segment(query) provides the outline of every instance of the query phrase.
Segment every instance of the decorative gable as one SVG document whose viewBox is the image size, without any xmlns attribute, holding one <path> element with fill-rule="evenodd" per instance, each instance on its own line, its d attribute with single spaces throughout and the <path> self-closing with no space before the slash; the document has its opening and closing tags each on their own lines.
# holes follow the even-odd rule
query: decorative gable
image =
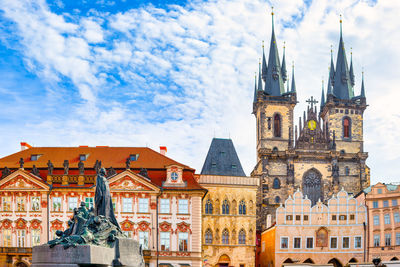
<svg viewBox="0 0 400 267">
<path fill-rule="evenodd" d="M 153 191 L 158 192 L 159 188 L 155 185 L 146 179 L 141 176 L 136 174 L 129 170 L 127 170 L 123 172 L 112 177 L 109 181 L 110 189 L 113 190 L 117 190 L 138 191 Z"/>
<path fill-rule="evenodd" d="M 48 190 L 48 185 L 43 182 L 38 180 L 38 179 L 31 176 L 30 174 L 23 171 L 19 170 L 15 172 L 8 176 L 0 182 L 0 189 L 3 190 Z"/>
</svg>

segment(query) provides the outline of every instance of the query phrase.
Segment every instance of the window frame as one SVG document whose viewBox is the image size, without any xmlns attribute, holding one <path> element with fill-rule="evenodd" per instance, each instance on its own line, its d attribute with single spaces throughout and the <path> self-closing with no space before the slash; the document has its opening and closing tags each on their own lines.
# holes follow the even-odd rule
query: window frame
<svg viewBox="0 0 400 267">
<path fill-rule="evenodd" d="M 160 201 L 160 214 L 170 214 L 170 199 L 168 198 L 161 198 Z"/>
<path fill-rule="evenodd" d="M 85 197 L 85 202 L 86 208 L 90 209 L 90 208 L 94 207 L 94 198 L 92 197 Z M 91 199 L 91 201 L 87 201 L 89 200 Z"/>
<path fill-rule="evenodd" d="M 4 247 L 12 247 L 12 229 L 10 228 L 6 229 L 2 229 L 3 243 L 2 243 Z M 7 233 L 9 234 L 6 234 Z M 6 238 L 7 237 L 9 238 Z"/>
<path fill-rule="evenodd" d="M 373 237 L 373 247 L 380 247 L 380 234 L 374 234 Z M 377 244 L 376 242 L 377 240 Z"/>
<path fill-rule="evenodd" d="M 384 224 L 386 225 L 390 225 L 391 224 L 391 220 L 390 215 L 391 214 L 387 213 L 385 214 L 384 215 Z"/>
<path fill-rule="evenodd" d="M 16 197 L 16 210 L 14 211 L 19 212 L 25 212 L 26 210 L 26 204 L 25 197 Z"/>
<path fill-rule="evenodd" d="M 329 248 L 332 249 L 338 249 L 339 246 L 338 241 L 338 237 L 336 236 L 331 236 L 329 240 Z M 336 247 L 332 247 L 332 239 L 336 239 Z"/>
<path fill-rule="evenodd" d="M 12 211 L 12 197 L 10 196 L 3 196 L 2 199 L 2 211 Z"/>
<path fill-rule="evenodd" d="M 138 231 L 138 236 L 139 244 L 143 246 L 141 247 L 145 250 L 149 248 L 149 231 Z M 143 240 L 143 241 L 142 243 L 141 233 L 145 234 Z M 147 239 L 147 245 L 144 241 L 146 241 Z"/>
<path fill-rule="evenodd" d="M 186 252 L 189 251 L 189 239 L 190 237 L 188 232 L 179 232 L 178 235 L 178 251 L 182 252 Z M 180 237 L 184 235 L 186 235 L 186 238 L 182 238 Z M 183 242 L 183 244 L 181 244 L 181 241 L 187 241 L 185 242 L 187 243 Z M 184 247 L 182 249 L 181 245 Z"/>
<path fill-rule="evenodd" d="M 379 202 L 377 201 L 373 201 L 373 208 L 379 208 Z"/>
<path fill-rule="evenodd" d="M 362 249 L 362 236 L 354 236 L 354 248 L 357 249 Z M 355 246 L 357 245 L 357 238 L 361 239 L 360 240 L 360 246 L 359 247 Z"/>
<path fill-rule="evenodd" d="M 398 212 L 394 212 L 393 215 L 393 220 L 395 224 L 398 223 L 400 223 L 400 213 Z"/>
<path fill-rule="evenodd" d="M 379 226 L 380 224 L 380 215 L 373 215 L 373 225 L 375 226 Z"/>
<path fill-rule="evenodd" d="M 385 246 L 392 246 L 392 234 L 390 233 L 386 233 L 384 234 L 385 242 Z M 389 240 L 389 245 L 387 241 L 387 240 Z"/>
<path fill-rule="evenodd" d="M 280 249 L 289 249 L 289 237 L 287 236 L 281 236 L 280 239 Z M 283 241 L 282 243 L 283 239 L 286 239 L 286 247 L 282 247 Z"/>
<path fill-rule="evenodd" d="M 351 247 L 350 242 L 351 244 L 350 238 L 349 236 L 342 236 L 342 247 L 341 245 L 342 249 L 350 249 L 350 245 Z M 344 247 L 345 241 L 344 243 L 345 237 L 348 241 L 348 246 L 346 247 Z"/>
<path fill-rule="evenodd" d="M 32 196 L 31 199 L 30 203 L 31 211 L 36 212 L 40 211 L 41 209 L 41 197 L 39 196 Z M 33 205 L 35 201 L 34 200 L 34 199 L 38 199 L 37 204 L 38 202 L 38 205 L 37 210 L 36 208 L 35 210 Z"/>
<path fill-rule="evenodd" d="M 17 241 L 17 247 L 28 247 L 25 245 L 27 245 L 26 242 L 26 238 L 27 234 L 25 229 L 17 229 L 16 233 Z M 22 243 L 22 246 L 21 245 Z"/>
<path fill-rule="evenodd" d="M 273 116 L 273 137 L 280 138 L 282 137 L 282 117 L 280 113 L 275 113 Z M 276 129 L 277 128 L 279 129 Z"/>
<path fill-rule="evenodd" d="M 189 214 L 189 199 L 178 199 L 178 213 L 181 214 Z M 186 207 L 186 210 L 183 210 L 183 207 Z M 183 204 L 181 203 L 186 202 L 186 204 Z"/>
<path fill-rule="evenodd" d="M 133 198 L 131 197 L 122 197 L 122 212 L 130 213 L 133 212 Z"/>
<path fill-rule="evenodd" d="M 161 233 L 160 231 L 160 251 L 170 251 L 171 247 L 171 236 L 170 232 L 166 232 L 162 231 Z M 167 250 L 165 246 L 166 244 L 162 244 L 166 242 L 167 242 L 168 246 Z M 162 246 L 164 245 L 164 249 L 162 249 Z M 169 238 L 166 238 L 167 237 Z"/>
<path fill-rule="evenodd" d="M 212 229 L 207 229 L 205 232 L 205 244 L 212 244 L 213 240 L 213 234 L 211 230 Z M 211 242 L 208 242 L 209 241 Z"/>
<path fill-rule="evenodd" d="M 62 203 L 62 198 L 60 197 L 52 197 L 52 211 L 55 212 L 61 212 L 63 211 L 62 206 L 63 206 Z M 53 205 L 58 204 L 58 208 L 57 208 Z M 56 202 L 55 200 L 60 200 Z"/>
<path fill-rule="evenodd" d="M 314 237 L 312 236 L 308 236 L 306 237 L 306 241 L 305 248 L 308 249 L 313 249 L 314 247 Z M 309 247 L 308 246 L 308 240 L 310 239 L 312 240 L 311 245 L 313 246 Z"/>
<path fill-rule="evenodd" d="M 296 237 L 293 237 L 293 249 L 301 249 L 302 247 L 302 237 L 298 236 L 294 236 Z M 296 239 L 299 239 L 299 247 L 296 247 Z"/>
<path fill-rule="evenodd" d="M 224 229 L 222 232 L 221 236 L 222 244 L 225 245 L 229 245 L 230 234 L 228 229 Z"/>
<path fill-rule="evenodd" d="M 138 198 L 138 213 L 149 213 L 149 198 Z"/>
<path fill-rule="evenodd" d="M 383 200 L 383 207 L 385 208 L 389 207 L 389 200 Z"/>
<path fill-rule="evenodd" d="M 238 238 L 238 244 L 243 245 L 247 244 L 246 243 L 246 233 L 244 229 L 242 229 L 239 231 Z"/>
<path fill-rule="evenodd" d="M 342 136 L 344 140 L 350 140 L 352 136 L 352 121 L 350 117 L 348 116 L 344 116 L 342 120 Z M 345 121 L 348 121 L 348 124 L 346 127 L 345 123 Z M 346 128 L 347 127 L 347 134 L 346 132 Z"/>
<path fill-rule="evenodd" d="M 78 201 L 79 201 L 78 197 L 68 197 L 68 210 L 69 212 L 73 212 L 75 208 L 78 208 Z M 70 201 L 73 199 L 75 199 L 76 200 L 75 207 L 71 207 L 71 203 L 72 204 L 74 203 Z"/>
</svg>

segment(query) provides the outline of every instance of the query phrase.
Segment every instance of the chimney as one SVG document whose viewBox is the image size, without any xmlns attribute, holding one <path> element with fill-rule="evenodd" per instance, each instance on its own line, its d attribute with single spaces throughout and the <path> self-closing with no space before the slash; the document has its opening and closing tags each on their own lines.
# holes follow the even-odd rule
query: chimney
<svg viewBox="0 0 400 267">
<path fill-rule="evenodd" d="M 21 151 L 31 148 L 32 148 L 32 146 L 25 142 L 20 142 L 21 147 Z"/>
<path fill-rule="evenodd" d="M 165 156 L 167 152 L 167 147 L 165 146 L 160 146 L 160 154 L 161 154 Z"/>
</svg>

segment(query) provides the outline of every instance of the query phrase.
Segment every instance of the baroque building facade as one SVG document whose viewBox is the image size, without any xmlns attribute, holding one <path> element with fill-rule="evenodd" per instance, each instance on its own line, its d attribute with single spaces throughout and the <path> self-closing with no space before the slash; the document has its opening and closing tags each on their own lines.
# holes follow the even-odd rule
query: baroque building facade
<svg viewBox="0 0 400 267">
<path fill-rule="evenodd" d="M 246 177 L 241 165 L 233 144 L 230 139 L 218 139 L 214 138 L 210 147 L 200 175 L 200 185 L 208 190 L 206 195 L 203 200 L 202 218 L 202 246 L 203 266 L 222 266 L 255 267 L 256 229 L 256 194 L 258 187 L 258 180 L 250 177 Z"/>
<path fill-rule="evenodd" d="M 102 166 L 107 168 L 107 176 L 113 201 L 116 217 L 126 235 L 139 241 L 143 248 L 146 266 L 201 266 L 201 202 L 206 190 L 199 185 L 193 169 L 165 156 L 166 148 L 162 147 L 160 153 L 148 148 L 132 147 L 33 147 L 23 144 L 27 149 L 0 159 L 0 167 L 2 174 L 0 181 L 0 245 L 0 266 L 30 266 L 31 247 L 45 243 L 55 237 L 56 230 L 64 230 L 75 209 L 83 202 L 88 207 L 93 207 L 96 174 Z"/>
<path fill-rule="evenodd" d="M 300 188 L 314 205 L 320 199 L 323 203 L 343 187 L 348 192 L 354 194 L 369 186 L 370 180 L 368 167 L 365 162 L 369 154 L 364 151 L 363 142 L 363 113 L 367 106 L 365 97 L 364 80 L 362 80 L 360 95 L 355 96 L 355 80 L 352 59 L 348 67 L 341 29 L 336 65 L 333 62 L 333 57 L 331 52 L 331 64 L 326 95 L 323 87 L 319 110 L 317 108 L 317 101 L 312 97 L 307 101 L 309 105 L 302 118 L 300 116 L 298 125 L 295 125 L 294 114 L 294 109 L 297 103 L 297 97 L 294 73 L 294 67 L 292 67 L 291 87 L 289 89 L 289 80 L 286 68 L 285 50 L 281 64 L 278 51 L 273 22 L 268 62 L 263 50 L 262 64 L 260 63 L 259 72 L 254 91 L 253 112 L 256 118 L 257 132 L 257 162 L 250 176 L 260 178 L 260 185 L 257 197 L 257 227 L 259 231 L 268 227 L 270 223 L 274 221 L 275 211 L 283 200 Z"/>
</svg>

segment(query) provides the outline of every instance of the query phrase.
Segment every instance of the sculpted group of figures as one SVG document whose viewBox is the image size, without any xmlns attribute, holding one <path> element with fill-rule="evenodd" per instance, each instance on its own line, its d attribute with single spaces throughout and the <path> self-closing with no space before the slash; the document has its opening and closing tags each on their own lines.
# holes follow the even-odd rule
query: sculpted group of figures
<svg viewBox="0 0 400 267">
<path fill-rule="evenodd" d="M 88 209 L 83 201 L 79 208 L 75 208 L 73 218 L 70 219 L 68 223 L 69 228 L 64 231 L 57 230 L 56 235 L 59 237 L 54 240 L 49 241 L 50 248 L 60 244 L 66 249 L 70 247 L 75 247 L 82 244 L 89 244 L 108 247 L 112 247 L 117 237 L 118 238 L 126 238 L 122 232 L 116 219 L 114 214 L 111 195 L 106 175 L 106 170 L 102 167 L 97 176 L 95 198 L 95 207 Z"/>
</svg>

